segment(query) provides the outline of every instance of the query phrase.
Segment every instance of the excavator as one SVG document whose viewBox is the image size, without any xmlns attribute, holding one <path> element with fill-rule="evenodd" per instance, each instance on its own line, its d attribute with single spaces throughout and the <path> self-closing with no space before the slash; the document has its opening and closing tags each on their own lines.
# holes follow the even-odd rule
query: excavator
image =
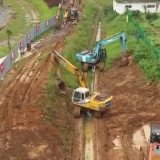
<svg viewBox="0 0 160 160">
<path fill-rule="evenodd" d="M 83 109 L 85 109 L 94 111 L 95 114 L 94 114 L 96 118 L 100 118 L 101 117 L 103 112 L 108 109 L 111 105 L 111 103 L 113 96 L 110 95 L 105 93 L 101 93 L 95 92 L 91 93 L 87 86 L 87 82 L 85 77 L 81 71 L 73 65 L 67 60 L 63 57 L 56 51 L 54 49 L 53 54 L 53 64 L 55 71 L 58 76 L 59 82 L 63 82 L 62 81 L 60 78 L 59 70 L 61 65 L 62 66 L 65 67 L 65 68 L 78 78 L 80 87 L 79 87 L 73 91 L 72 98 L 72 102 L 74 105 L 74 117 L 79 119 L 82 108 Z"/>
<path fill-rule="evenodd" d="M 71 2 L 71 0 L 70 1 L 68 4 L 66 0 L 62 0 L 59 4 L 57 13 L 56 17 L 55 26 L 56 29 L 60 29 L 61 24 L 60 19 L 61 14 L 62 16 L 62 11 L 64 11 L 64 16 L 63 14 L 64 21 L 64 25 L 65 25 L 69 22 L 74 22 L 74 21 L 78 22 L 79 18 L 78 20 L 78 13 L 77 9 L 73 6 L 74 4 L 74 2 Z"/>
<path fill-rule="evenodd" d="M 105 45 L 116 41 L 119 40 L 121 41 L 122 49 L 124 55 L 125 55 L 126 49 L 126 41 L 127 41 L 125 32 L 123 30 L 122 33 L 116 35 L 112 37 L 111 36 L 105 39 L 98 41 L 95 45 L 92 51 L 84 50 L 86 51 L 81 52 L 76 54 L 76 60 L 82 63 L 82 70 L 83 72 L 87 72 L 89 67 L 91 66 L 95 66 L 100 68 L 98 69 L 102 72 L 104 69 L 105 62 L 107 57 L 106 49 L 104 47 Z"/>
<path fill-rule="evenodd" d="M 160 125 L 158 124 L 151 124 L 150 131 L 149 143 L 148 146 L 142 146 L 140 149 L 140 153 L 142 160 L 160 160 Z"/>
</svg>

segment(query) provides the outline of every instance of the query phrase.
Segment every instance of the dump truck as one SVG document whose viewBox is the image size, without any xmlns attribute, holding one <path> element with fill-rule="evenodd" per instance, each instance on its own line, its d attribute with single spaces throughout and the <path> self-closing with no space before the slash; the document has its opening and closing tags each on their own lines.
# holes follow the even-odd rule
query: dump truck
<svg viewBox="0 0 160 160">
<path fill-rule="evenodd" d="M 63 57 L 56 51 L 54 50 L 52 54 L 53 54 L 53 64 L 56 74 L 57 75 L 59 80 L 59 84 L 63 83 L 63 82 L 60 77 L 60 66 L 62 66 L 78 78 L 79 82 L 79 87 L 73 91 L 72 98 L 72 102 L 74 105 L 74 117 L 76 118 L 80 117 L 81 110 L 85 109 L 94 111 L 95 114 L 94 114 L 96 118 L 100 118 L 101 117 L 103 112 L 107 110 L 111 105 L 111 103 L 113 96 L 110 95 L 106 93 L 102 93 L 96 92 L 91 93 L 87 86 L 87 82 L 83 72 L 82 72 Z M 65 86 L 63 85 L 58 85 L 61 86 Z"/>
<path fill-rule="evenodd" d="M 145 146 L 140 147 L 140 152 L 142 160 L 160 160 L 160 124 L 151 124 L 150 127 L 150 135 L 149 139 L 148 144 L 149 145 Z"/>
</svg>

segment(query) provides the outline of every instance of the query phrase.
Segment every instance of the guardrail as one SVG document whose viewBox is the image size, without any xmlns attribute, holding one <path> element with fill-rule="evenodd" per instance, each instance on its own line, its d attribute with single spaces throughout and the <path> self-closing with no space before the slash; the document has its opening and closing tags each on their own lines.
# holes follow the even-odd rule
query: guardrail
<svg viewBox="0 0 160 160">
<path fill-rule="evenodd" d="M 12 67 L 15 62 L 18 58 L 19 56 L 19 52 L 22 53 L 24 51 L 28 44 L 30 44 L 38 35 L 42 34 L 42 33 L 55 25 L 55 16 L 45 21 L 38 24 L 29 31 L 18 43 L 9 53 L 8 55 L 0 60 L 0 80 L 2 80 L 7 73 Z"/>
</svg>

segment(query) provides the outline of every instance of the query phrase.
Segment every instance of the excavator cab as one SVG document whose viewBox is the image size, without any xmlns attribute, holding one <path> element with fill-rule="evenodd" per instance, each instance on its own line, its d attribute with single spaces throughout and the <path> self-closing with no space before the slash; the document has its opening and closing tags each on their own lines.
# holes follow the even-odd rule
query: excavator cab
<svg viewBox="0 0 160 160">
<path fill-rule="evenodd" d="M 84 104 L 90 102 L 89 98 L 90 98 L 91 95 L 89 89 L 87 88 L 80 87 L 75 90 L 74 91 L 72 97 L 72 102 L 75 103 Z"/>
<path fill-rule="evenodd" d="M 105 48 L 103 47 L 101 48 L 100 49 L 98 55 L 101 62 L 105 62 L 107 57 L 107 53 Z"/>
<path fill-rule="evenodd" d="M 70 20 L 74 20 L 78 18 L 78 12 L 76 8 L 72 7 L 70 10 L 70 14 L 69 12 L 70 16 Z"/>
</svg>

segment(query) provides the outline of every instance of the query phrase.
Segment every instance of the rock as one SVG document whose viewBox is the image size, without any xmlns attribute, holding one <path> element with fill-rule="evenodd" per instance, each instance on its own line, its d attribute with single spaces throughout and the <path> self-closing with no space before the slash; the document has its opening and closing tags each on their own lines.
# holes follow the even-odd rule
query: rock
<svg viewBox="0 0 160 160">
<path fill-rule="evenodd" d="M 122 58 L 121 62 L 119 63 L 119 67 L 123 67 L 128 65 L 129 64 L 129 60 L 127 55 L 126 57 Z"/>
</svg>

